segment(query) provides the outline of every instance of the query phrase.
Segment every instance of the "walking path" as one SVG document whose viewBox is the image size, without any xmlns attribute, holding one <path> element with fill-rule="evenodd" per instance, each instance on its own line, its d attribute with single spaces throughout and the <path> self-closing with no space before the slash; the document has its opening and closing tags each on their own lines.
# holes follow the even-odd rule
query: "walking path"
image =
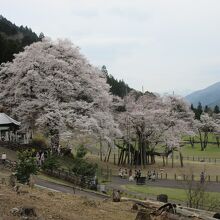
<svg viewBox="0 0 220 220">
<path fill-rule="evenodd" d="M 36 178 L 36 182 L 35 180 L 36 185 L 47 189 L 60 192 L 67 193 L 75 195 L 85 196 L 86 197 L 93 200 L 105 200 L 103 199 L 108 198 L 108 196 L 103 194 L 90 191 L 85 190 L 81 190 L 78 188 L 73 187 L 60 184 L 52 182 L 38 178 Z"/>
</svg>

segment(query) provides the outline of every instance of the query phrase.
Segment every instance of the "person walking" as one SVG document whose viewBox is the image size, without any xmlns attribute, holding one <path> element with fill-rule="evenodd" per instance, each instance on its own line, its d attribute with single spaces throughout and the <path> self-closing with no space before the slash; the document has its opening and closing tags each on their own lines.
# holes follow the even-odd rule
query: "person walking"
<svg viewBox="0 0 220 220">
<path fill-rule="evenodd" d="M 40 155 L 38 151 L 36 154 L 36 157 L 37 165 L 40 166 Z"/>
<path fill-rule="evenodd" d="M 5 152 L 3 152 L 1 157 L 2 161 L 2 164 L 5 165 L 6 163 L 7 156 Z"/>
<path fill-rule="evenodd" d="M 44 152 L 42 152 L 41 155 L 40 159 L 41 163 L 41 165 L 44 163 L 45 159 Z"/>
<path fill-rule="evenodd" d="M 204 172 L 201 172 L 200 177 L 200 183 L 203 184 L 204 184 L 205 180 L 205 176 Z"/>
</svg>

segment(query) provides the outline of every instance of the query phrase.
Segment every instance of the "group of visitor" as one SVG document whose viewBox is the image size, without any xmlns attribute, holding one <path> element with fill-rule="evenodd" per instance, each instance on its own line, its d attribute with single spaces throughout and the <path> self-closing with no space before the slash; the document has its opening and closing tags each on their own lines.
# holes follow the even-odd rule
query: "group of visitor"
<svg viewBox="0 0 220 220">
<path fill-rule="evenodd" d="M 140 170 L 135 170 L 134 172 L 135 176 L 134 174 L 134 179 L 137 180 L 142 176 L 141 170 L 139 169 Z"/>
<path fill-rule="evenodd" d="M 134 174 L 132 170 L 132 169 L 127 170 L 126 168 L 119 168 L 119 172 L 118 176 L 124 179 L 129 179 L 127 180 L 132 181 L 136 180 L 137 181 L 141 176 L 142 178 L 142 173 L 140 169 L 138 170 L 134 170 Z M 148 172 L 147 170 L 146 179 L 148 180 L 155 181 L 157 177 L 156 171 L 154 169 L 153 171 L 149 170 Z"/>
<path fill-rule="evenodd" d="M 119 168 L 119 175 L 118 173 L 119 177 L 123 178 L 127 178 L 128 176 L 128 172 L 126 168 L 125 169 L 121 168 Z"/>
<path fill-rule="evenodd" d="M 156 172 L 155 170 L 151 171 L 149 169 L 146 176 L 147 180 L 155 181 L 156 179 L 156 175 L 157 177 Z"/>
<path fill-rule="evenodd" d="M 53 146 L 51 150 L 51 153 L 54 153 L 58 155 L 59 156 L 61 156 L 61 151 L 62 147 L 60 144 L 57 148 L 57 146 Z"/>
<path fill-rule="evenodd" d="M 36 157 L 37 164 L 38 166 L 42 166 L 42 164 L 43 164 L 45 160 L 45 159 L 46 154 L 45 156 L 46 153 L 41 151 L 39 152 L 37 152 L 35 157 Z"/>
</svg>

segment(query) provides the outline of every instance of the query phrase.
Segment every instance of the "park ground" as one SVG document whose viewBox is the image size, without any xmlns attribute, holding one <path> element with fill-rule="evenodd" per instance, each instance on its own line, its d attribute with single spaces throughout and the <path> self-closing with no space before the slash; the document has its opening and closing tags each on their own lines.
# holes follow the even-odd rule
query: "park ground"
<svg viewBox="0 0 220 220">
<path fill-rule="evenodd" d="M 174 177 L 180 177 L 184 175 L 191 175 L 193 174 L 195 179 L 199 181 L 199 176 L 201 171 L 205 171 L 206 174 L 210 176 L 210 183 L 207 179 L 207 190 L 210 196 L 220 196 L 220 149 L 216 145 L 212 145 L 208 146 L 207 150 L 203 152 L 199 150 L 201 149 L 197 143 L 193 149 L 190 145 L 186 145 L 182 150 L 184 158 L 184 167 L 181 169 L 179 161 L 176 157 L 177 153 L 174 157 L 174 166 L 172 169 L 171 163 L 171 159 L 169 159 L 169 163 L 164 168 L 160 157 L 156 159 L 156 164 L 152 165 L 148 165 L 145 169 L 142 169 L 142 175 L 146 174 L 148 170 L 156 170 L 156 172 L 160 173 L 159 178 L 155 183 L 151 182 L 147 182 L 147 185 L 143 186 L 138 186 L 134 183 L 130 183 L 126 180 L 121 180 L 117 176 L 119 167 L 113 163 L 113 159 L 112 154 L 110 158 L 110 162 L 108 163 L 100 161 L 99 157 L 97 153 L 91 153 L 87 154 L 87 159 L 92 162 L 97 163 L 99 167 L 99 177 L 101 182 L 106 185 L 108 189 L 118 188 L 124 192 L 128 196 L 132 197 L 143 198 L 147 197 L 150 198 L 155 199 L 157 195 L 162 193 L 166 193 L 171 200 L 180 202 L 184 202 L 186 199 L 186 184 L 182 181 L 178 181 L 174 180 Z M 47 176 L 43 174 L 39 174 L 39 179 L 66 185 L 67 183 L 57 179 Z M 16 152 L 0 147 L 0 153 L 5 152 L 10 160 L 16 160 Z M 62 168 L 69 168 L 71 165 L 71 160 L 61 160 Z M 6 174 L 1 168 L 0 173 L 0 177 L 8 174 Z M 106 170 L 111 172 L 110 176 L 106 177 Z M 219 182 L 216 182 L 216 176 L 219 176 Z M 196 158 L 201 158 L 202 162 L 200 160 L 196 160 Z M 203 158 L 207 158 L 204 163 Z M 102 170 L 102 175 L 100 174 L 100 170 Z M 192 158 L 193 158 L 194 156 L 194 162 Z"/>
</svg>

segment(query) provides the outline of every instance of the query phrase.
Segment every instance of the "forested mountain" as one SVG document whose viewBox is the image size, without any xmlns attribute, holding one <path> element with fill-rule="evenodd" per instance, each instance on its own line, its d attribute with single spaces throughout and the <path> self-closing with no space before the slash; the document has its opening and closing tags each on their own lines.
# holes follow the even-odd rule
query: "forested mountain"
<svg viewBox="0 0 220 220">
<path fill-rule="evenodd" d="M 108 74 L 108 70 L 107 70 L 106 66 L 102 66 L 102 71 L 106 76 L 107 78 L 107 82 L 110 86 L 110 92 L 114 95 L 118 96 L 122 98 L 128 94 L 132 89 L 133 88 L 131 88 L 122 80 L 115 79 L 111 74 Z"/>
<path fill-rule="evenodd" d="M 0 63 L 10 61 L 12 61 L 13 57 L 13 54 L 18 53 L 23 50 L 24 47 L 38 41 L 42 38 L 43 34 L 41 32 L 40 36 L 33 32 L 30 28 L 22 26 L 19 27 L 9 21 L 1 15 L 0 16 Z"/>
<path fill-rule="evenodd" d="M 186 97 L 187 100 L 195 106 L 197 106 L 199 102 L 204 106 L 215 107 L 213 106 L 220 105 L 220 82 L 218 82 L 204 89 L 194 92 Z"/>
</svg>

